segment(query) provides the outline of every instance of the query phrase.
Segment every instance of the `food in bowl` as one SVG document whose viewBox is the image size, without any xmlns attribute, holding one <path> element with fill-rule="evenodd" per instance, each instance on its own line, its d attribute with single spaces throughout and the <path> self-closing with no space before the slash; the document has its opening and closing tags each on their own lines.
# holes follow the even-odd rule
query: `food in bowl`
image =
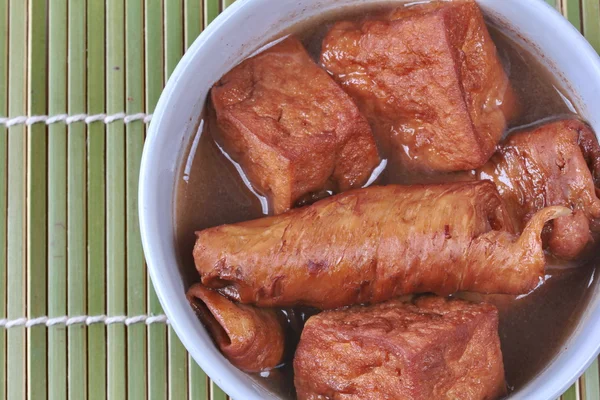
<svg viewBox="0 0 600 400">
<path fill-rule="evenodd" d="M 410 7 L 396 8 L 378 17 L 338 22 L 328 32 L 322 43 L 321 63 L 356 101 L 373 126 L 387 157 L 400 163 L 403 170 L 450 171 L 475 169 L 489 159 L 517 107 L 511 85 L 486 28 L 483 17 L 476 3 L 468 1 L 456 1 L 451 3 L 436 2 Z"/>
<path fill-rule="evenodd" d="M 511 134 L 498 148 L 496 153 L 489 162 L 476 172 L 479 179 L 493 181 L 513 214 L 513 219 L 520 226 L 524 226 L 536 212 L 545 206 L 556 205 L 568 205 L 573 211 L 572 215 L 562 217 L 552 222 L 552 231 L 548 233 L 548 247 L 550 252 L 563 259 L 575 259 L 581 254 L 592 239 L 590 232 L 590 224 L 595 224 L 600 216 L 600 200 L 597 196 L 596 187 L 600 185 L 597 179 L 600 175 L 600 149 L 595 135 L 587 125 L 576 119 L 563 119 L 553 122 L 549 122 L 536 127 Z M 598 227 L 591 227 L 596 232 Z"/>
<path fill-rule="evenodd" d="M 199 281 L 205 298 L 224 300 L 207 302 L 190 290 L 189 298 L 225 355 L 238 367 L 254 373 L 257 369 L 287 397 L 294 397 L 293 373 L 294 351 L 305 322 L 324 309 L 348 307 L 375 318 L 376 305 L 400 295 L 428 293 L 466 298 L 476 303 L 488 302 L 499 311 L 499 329 L 495 331 L 503 352 L 492 360 L 495 366 L 503 364 L 509 393 L 535 375 L 561 347 L 596 269 L 589 260 L 597 227 L 595 214 L 598 143 L 587 125 L 580 121 L 565 96 L 556 89 L 551 76 L 530 55 L 495 27 L 469 23 L 478 34 L 474 52 L 452 48 L 459 61 L 446 56 L 434 59 L 454 67 L 426 74 L 433 62 L 426 40 L 412 48 L 418 62 L 411 64 L 412 73 L 428 78 L 408 101 L 417 112 L 407 113 L 406 99 L 392 94 L 402 86 L 388 85 L 383 91 L 378 77 L 399 77 L 399 64 L 374 68 L 368 56 L 364 69 L 373 72 L 372 90 L 382 96 L 371 102 L 362 84 L 358 95 L 333 71 L 329 71 L 369 123 L 377 143 L 379 155 L 390 162 L 375 169 L 371 150 L 352 152 L 372 174 L 362 189 L 346 191 L 331 178 L 340 160 L 316 157 L 322 147 L 299 146 L 317 169 L 325 164 L 331 173 L 318 175 L 328 181 L 299 196 L 286 196 L 286 207 L 276 208 L 273 194 L 258 183 L 248 159 L 257 160 L 265 154 L 238 137 L 260 137 L 261 124 L 239 126 L 227 145 L 222 131 L 232 128 L 220 120 L 217 104 L 207 105 L 202 126 L 190 149 L 189 163 L 179 188 L 176 215 L 182 259 L 192 262 L 192 247 L 198 273 L 190 273 L 190 283 Z M 323 41 L 339 24 L 405 26 L 413 21 L 442 19 L 438 25 L 446 30 L 445 18 L 474 21 L 481 19 L 476 5 L 469 0 L 371 10 L 369 14 L 339 16 L 294 32 L 315 61 L 323 60 Z M 267 312 L 274 333 L 283 331 L 286 351 L 276 352 L 270 347 L 257 348 L 267 334 L 259 328 L 267 323 L 243 323 Z M 227 355 L 227 335 L 257 329 L 258 340 L 239 346 L 242 356 Z M 502 77 L 494 63 L 501 63 L 506 79 L 475 80 L 457 73 L 460 65 L 483 65 L 475 71 L 495 70 L 491 75 Z M 238 307 L 251 317 L 221 323 L 217 304 L 226 304 L 231 316 Z M 405 139 L 391 127 L 406 123 L 425 128 L 414 132 L 415 143 Z M 270 362 L 249 367 L 238 360 L 254 355 Z M 448 90 L 425 96 L 418 92 L 441 82 Z M 273 88 L 269 99 L 252 99 L 245 107 L 276 103 Z M 318 125 L 316 138 L 340 138 L 339 134 L 325 135 L 327 122 Z M 438 136 L 452 136 L 458 145 L 436 146 Z M 289 46 L 295 39 L 284 39 L 265 51 L 276 58 L 277 45 Z M 298 123 L 312 114 L 292 105 Z M 334 385 L 330 397 L 347 393 L 347 388 Z M 349 364 L 350 369 L 370 382 L 365 370 Z M 270 136 L 268 140 L 287 140 L 283 129 Z M 401 310 L 423 300 L 418 297 L 404 300 Z M 436 398 L 452 397 L 451 387 L 434 394 Z M 457 370 L 448 367 L 442 379 L 456 378 Z M 284 113 L 264 116 L 281 125 Z M 444 40 L 446 48 L 472 42 Z M 488 91 L 483 100 L 471 101 L 478 90 Z M 397 355 L 408 350 L 409 342 L 395 348 Z M 339 51 L 336 58 L 353 57 L 353 52 Z M 389 45 L 379 61 L 398 49 Z M 279 164 L 260 161 L 262 168 L 274 168 Z M 423 330 L 423 340 L 437 340 Z M 365 78 L 360 72 L 349 74 L 358 80 Z M 280 83 L 281 91 L 289 92 L 284 79 Z M 338 141 L 328 149 L 337 155 Z M 381 103 L 394 110 L 385 115 Z M 449 160 L 445 168 L 436 163 L 442 159 Z M 480 122 L 484 114 L 495 123 Z M 304 173 L 295 176 L 300 188 Z M 469 35 L 470 30 L 445 34 Z M 471 398 L 486 398 L 475 390 Z M 299 130 L 301 139 L 312 132 Z M 485 387 L 495 387 L 495 382 L 485 381 Z M 399 92 L 412 94 L 410 86 Z M 487 149 L 490 136 L 495 146 Z M 449 129 L 442 115 L 452 122 Z M 457 87 L 463 95 L 454 97 Z M 435 153 L 451 155 L 435 158 Z"/>
<path fill-rule="evenodd" d="M 201 284 L 195 284 L 186 292 L 190 303 L 211 334 L 216 343 L 229 360 L 241 369 L 250 372 L 259 372 L 274 368 L 279 364 L 283 357 L 284 349 L 284 331 L 279 321 L 277 313 L 271 309 L 251 307 L 247 305 L 235 303 L 216 292 L 205 287 Z"/>
<path fill-rule="evenodd" d="M 243 62 L 223 77 L 212 89 L 211 96 L 219 127 L 217 139 L 230 156 L 242 166 L 244 172 L 254 187 L 269 198 L 274 213 L 278 214 L 289 210 L 301 197 L 326 190 L 345 191 L 363 186 L 380 162 L 375 142 L 368 122 L 349 97 L 324 70 L 318 67 L 298 40 L 292 37 Z"/>
<path fill-rule="evenodd" d="M 475 304 L 457 299 L 449 300 L 438 297 L 421 297 L 412 302 L 394 300 L 366 307 L 357 307 L 323 312 L 309 319 L 306 324 L 294 358 L 295 384 L 299 398 L 333 398 L 346 396 L 350 398 L 388 399 L 395 398 L 425 400 L 441 398 L 464 399 L 494 399 L 506 394 L 502 357 L 498 335 L 498 312 L 491 304 Z"/>
<path fill-rule="evenodd" d="M 535 214 L 520 235 L 516 234 L 510 216 L 494 184 L 486 181 L 433 185 L 400 185 L 374 186 L 337 195 L 281 215 L 211 228 L 198 232 L 194 253 L 195 264 L 204 285 L 219 291 L 235 301 L 265 307 L 288 307 L 301 306 L 328 309 L 364 303 L 378 303 L 397 296 L 420 293 L 452 294 L 461 291 L 501 294 L 525 294 L 534 289 L 544 277 L 545 259 L 540 236 L 546 222 L 572 213 L 565 207 L 547 207 Z"/>
</svg>

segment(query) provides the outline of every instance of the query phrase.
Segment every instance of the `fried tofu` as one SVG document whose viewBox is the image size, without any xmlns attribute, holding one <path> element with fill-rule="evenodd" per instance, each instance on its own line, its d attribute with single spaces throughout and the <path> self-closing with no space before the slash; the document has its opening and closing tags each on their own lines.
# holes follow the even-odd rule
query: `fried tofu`
<svg viewBox="0 0 600 400">
<path fill-rule="evenodd" d="M 555 121 L 511 134 L 499 147 L 498 151 L 487 164 L 476 172 L 477 179 L 489 179 L 495 183 L 518 228 L 524 226 L 538 210 L 548 206 L 564 206 L 572 209 L 574 214 L 554 220 L 551 224 L 551 230 L 547 238 L 549 249 L 555 256 L 565 259 L 573 259 L 579 256 L 592 240 L 591 231 L 600 231 L 600 200 L 597 195 L 600 191 L 600 147 L 593 131 L 585 124 L 579 120 L 570 118 Z"/>
<path fill-rule="evenodd" d="M 380 161 L 375 141 L 368 122 L 349 97 L 324 70 L 315 63 L 298 40 L 290 37 L 235 67 L 215 84 L 211 92 L 212 103 L 216 113 L 219 132 L 217 140 L 241 167 L 256 190 L 268 198 L 275 214 L 287 211 L 303 196 L 324 190 L 339 192 L 364 185 Z"/>
<path fill-rule="evenodd" d="M 304 328 L 294 361 L 295 386 L 300 400 L 324 399 L 365 400 L 429 400 L 433 399 L 494 400 L 506 394 L 503 363 L 498 332 L 498 312 L 494 306 L 436 297 L 424 297 L 411 302 L 392 301 L 369 307 L 360 306 L 341 310 L 324 312 L 309 319 Z"/>
<path fill-rule="evenodd" d="M 216 292 L 204 287 L 200 284 L 195 284 L 187 292 L 188 301 L 222 353 L 236 367 L 247 372 L 258 372 L 274 368 L 283 360 L 285 340 L 283 327 L 275 311 L 271 309 L 263 309 L 232 302 Z"/>
<path fill-rule="evenodd" d="M 482 166 L 492 155 L 507 126 L 507 122 L 516 112 L 518 107 L 516 98 L 477 4 L 473 1 L 461 0 L 406 7 L 402 7 L 379 19 L 370 18 L 357 22 L 340 22 L 335 24 L 325 38 L 322 46 L 321 63 L 353 98 L 370 122 L 377 139 L 391 154 L 383 154 L 410 171 L 451 171 L 468 170 Z"/>
<path fill-rule="evenodd" d="M 235 301 L 265 307 L 284 307 L 305 306 L 328 309 L 357 304 L 382 302 L 398 296 L 417 293 L 431 293 L 447 295 L 461 291 L 504 294 L 527 294 L 544 280 L 546 262 L 540 235 L 547 221 L 572 213 L 566 207 L 548 207 L 537 212 L 520 235 L 515 234 L 511 218 L 493 182 L 482 181 L 432 185 L 398 186 L 375 186 L 332 196 L 307 207 L 295 209 L 285 214 L 206 229 L 196 233 L 197 239 L 193 252 L 196 268 L 205 286 L 215 289 Z"/>
</svg>

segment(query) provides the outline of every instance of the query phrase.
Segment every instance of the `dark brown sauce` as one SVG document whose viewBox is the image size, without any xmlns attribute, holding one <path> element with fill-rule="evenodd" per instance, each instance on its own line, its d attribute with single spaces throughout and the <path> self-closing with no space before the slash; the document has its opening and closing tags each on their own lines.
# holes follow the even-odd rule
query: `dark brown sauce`
<svg viewBox="0 0 600 400">
<path fill-rule="evenodd" d="M 563 348 L 565 341 L 576 325 L 597 283 L 596 260 L 567 265 L 551 260 L 546 283 L 527 296 L 485 296 L 474 294 L 462 294 L 458 296 L 473 300 L 485 300 L 497 305 L 500 311 L 500 335 L 508 385 L 511 390 L 518 390 L 545 368 L 548 364 Z M 179 267 L 186 279 L 186 287 L 199 280 L 192 257 L 195 238 L 194 232 L 218 225 L 259 218 L 267 214 L 266 203 L 246 185 L 236 167 L 213 140 L 211 134 L 216 127 L 210 111 L 206 109 L 193 142 L 189 144 L 181 167 L 180 180 L 177 185 L 175 214 L 176 240 L 180 261 Z M 576 113 L 566 96 L 562 94 L 551 73 L 528 52 L 495 27 L 490 26 L 490 32 L 524 110 L 518 119 L 512 122 L 508 131 L 546 119 Z M 288 340 L 290 344 L 286 363 L 281 367 L 257 379 L 285 398 L 294 398 L 293 373 L 290 362 L 304 322 L 315 310 L 284 310 L 281 315 L 288 320 Z M 312 56 L 318 61 L 322 39 L 335 20 L 355 18 L 382 11 L 381 7 L 326 16 L 304 23 L 285 33 L 293 33 L 301 39 Z M 375 183 L 383 184 L 414 182 L 416 178 L 388 167 Z M 461 179 L 463 173 L 417 177 L 421 183 Z"/>
</svg>

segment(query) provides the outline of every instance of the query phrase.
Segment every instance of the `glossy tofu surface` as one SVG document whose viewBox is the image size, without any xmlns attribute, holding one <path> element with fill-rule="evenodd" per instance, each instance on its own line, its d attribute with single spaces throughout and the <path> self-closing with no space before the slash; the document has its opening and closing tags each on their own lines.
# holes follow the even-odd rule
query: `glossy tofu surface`
<svg viewBox="0 0 600 400">
<path fill-rule="evenodd" d="M 376 146 L 369 124 L 349 97 L 328 74 L 316 65 L 298 40 L 290 37 L 256 56 L 245 61 L 225 75 L 213 88 L 211 93 L 220 133 L 217 139 L 234 160 L 240 164 L 253 186 L 270 200 L 273 211 L 277 214 L 292 208 L 297 200 L 306 195 L 324 190 L 339 192 L 360 187 L 367 182 L 373 170 L 380 162 Z"/>
<path fill-rule="evenodd" d="M 576 119 L 561 119 L 511 134 L 501 145 L 498 151 L 486 165 L 477 171 L 478 178 L 492 180 L 496 185 L 517 225 L 523 225 L 528 222 L 533 214 L 544 207 L 557 205 L 569 207 L 574 211 L 573 215 L 560 218 L 552 222 L 551 231 L 547 233 L 549 248 L 556 256 L 568 259 L 576 258 L 592 240 L 591 231 L 599 232 L 600 204 L 598 178 L 600 178 L 600 147 L 592 130 L 584 123 Z"/>
<path fill-rule="evenodd" d="M 403 7 L 389 13 L 385 18 L 369 19 L 357 22 L 337 22 L 323 41 L 321 63 L 355 100 L 372 125 L 376 136 L 390 156 L 409 170 L 428 171 L 457 171 L 480 167 L 490 158 L 507 125 L 507 120 L 517 111 L 516 99 L 478 6 L 474 1 L 453 1 L 421 6 Z"/>
<path fill-rule="evenodd" d="M 324 312 L 309 319 L 304 329 L 294 360 L 295 384 L 299 399 L 340 399 L 405 400 L 455 399 L 468 400 L 497 399 L 505 394 L 504 369 L 498 334 L 498 313 L 494 306 L 487 304 L 474 304 L 459 300 L 449 300 L 437 297 L 424 297 L 412 302 L 393 301 L 369 307 L 358 306 L 342 310 Z"/>
<path fill-rule="evenodd" d="M 196 267 L 204 285 L 218 290 L 235 301 L 266 307 L 306 306 L 328 309 L 355 304 L 382 302 L 401 295 L 419 293 L 451 294 L 461 290 L 485 293 L 526 294 L 544 280 L 545 258 L 540 237 L 545 222 L 570 213 L 565 207 L 547 208 L 537 212 L 520 235 L 515 232 L 509 214 L 494 184 L 485 181 L 433 185 L 371 187 L 347 192 L 280 215 L 211 228 L 198 232 L 193 253 Z"/>
</svg>

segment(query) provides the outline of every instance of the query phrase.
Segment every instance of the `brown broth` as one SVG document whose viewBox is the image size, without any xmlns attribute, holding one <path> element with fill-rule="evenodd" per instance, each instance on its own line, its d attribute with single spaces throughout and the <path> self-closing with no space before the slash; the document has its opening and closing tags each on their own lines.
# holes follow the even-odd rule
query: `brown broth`
<svg viewBox="0 0 600 400">
<path fill-rule="evenodd" d="M 485 296 L 474 294 L 460 294 L 458 296 L 473 300 L 485 300 L 496 304 L 500 311 L 500 331 L 507 381 L 511 391 L 519 389 L 536 375 L 561 351 L 566 340 L 571 333 L 597 284 L 596 260 L 589 260 L 575 265 L 552 261 L 547 273 L 548 281 L 528 296 Z M 211 133 L 217 129 L 211 109 L 206 109 L 192 143 L 188 146 L 177 186 L 175 215 L 176 237 L 180 261 L 180 270 L 184 273 L 187 287 L 199 280 L 192 257 L 196 231 L 218 225 L 258 218 L 268 214 L 266 202 L 246 185 L 235 165 L 213 140 Z M 546 119 L 575 113 L 566 96 L 562 94 L 552 75 L 527 51 L 518 45 L 494 26 L 488 27 L 524 110 L 518 120 L 512 122 L 508 131 Z M 256 377 L 271 389 L 287 398 L 294 398 L 293 373 L 290 363 L 304 320 L 316 311 L 288 310 L 281 313 L 291 321 L 288 325 L 290 347 L 287 362 L 282 368 L 270 372 L 268 377 Z M 299 36 L 314 59 L 318 60 L 322 39 L 335 20 L 355 18 L 382 11 L 381 7 L 322 17 L 297 26 L 289 32 Z M 408 176 L 402 171 L 388 167 L 376 184 L 388 184 L 414 182 L 439 182 L 460 179 L 465 173 L 424 176 Z"/>
</svg>

